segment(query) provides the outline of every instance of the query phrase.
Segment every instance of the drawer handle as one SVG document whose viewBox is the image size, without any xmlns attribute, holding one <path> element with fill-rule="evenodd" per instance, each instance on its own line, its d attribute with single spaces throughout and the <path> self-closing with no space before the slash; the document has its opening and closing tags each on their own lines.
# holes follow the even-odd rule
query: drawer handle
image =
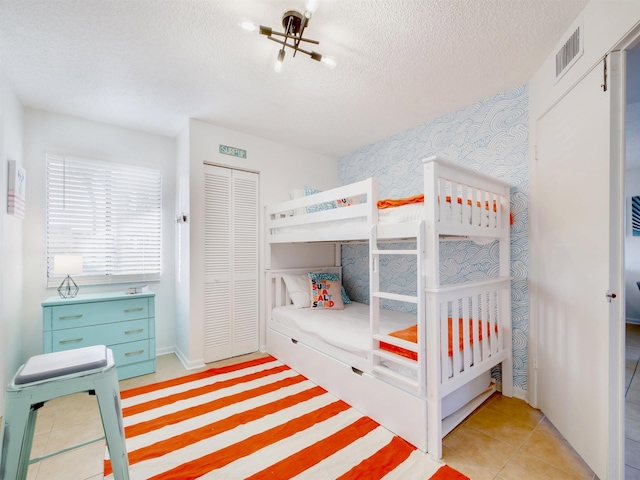
<svg viewBox="0 0 640 480">
<path fill-rule="evenodd" d="M 125 353 L 125 356 L 129 356 L 136 355 L 144 353 L 144 350 L 140 350 L 136 351 L 130 352 Z"/>
<path fill-rule="evenodd" d="M 137 311 L 142 311 L 143 309 L 143 307 L 137 307 L 139 308 L 135 308 L 125 309 L 124 312 L 127 313 Z"/>
<path fill-rule="evenodd" d="M 143 328 L 139 328 L 141 329 L 129 330 L 125 331 L 125 334 L 138 333 L 143 332 L 144 329 Z"/>
<path fill-rule="evenodd" d="M 84 315 L 82 314 L 77 314 L 79 315 L 75 315 L 61 316 L 59 318 L 60 320 L 69 319 L 75 319 L 80 318 Z"/>
<path fill-rule="evenodd" d="M 64 340 L 60 340 L 59 342 L 60 344 L 73 343 L 79 342 L 83 340 L 83 338 L 81 337 L 79 338 Z"/>
</svg>

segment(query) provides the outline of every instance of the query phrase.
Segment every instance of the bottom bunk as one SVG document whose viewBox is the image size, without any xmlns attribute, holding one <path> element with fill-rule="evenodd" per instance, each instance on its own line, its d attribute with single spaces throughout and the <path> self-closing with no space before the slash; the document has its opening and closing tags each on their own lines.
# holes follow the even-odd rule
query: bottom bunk
<svg viewBox="0 0 640 480">
<path fill-rule="evenodd" d="M 414 395 L 378 378 L 357 369 L 300 341 L 291 338 L 269 327 L 267 331 L 267 347 L 268 353 L 399 436 L 423 451 L 429 451 L 427 443 L 427 403 L 426 398 Z M 495 390 L 495 383 L 491 382 L 490 372 L 486 371 L 472 382 L 462 387 L 442 400 L 443 410 L 452 411 L 443 420 L 443 435 L 449 432 L 491 395 Z"/>
<path fill-rule="evenodd" d="M 497 389 L 491 377 L 491 368 L 502 362 L 506 377 L 510 379 L 510 349 L 499 346 L 508 340 L 510 345 L 510 324 L 500 323 L 499 308 L 484 308 L 487 330 L 481 321 L 465 329 L 464 322 L 445 322 L 437 345 L 450 354 L 429 356 L 426 351 L 426 342 L 416 345 L 392 335 L 418 327 L 415 315 L 384 310 L 379 321 L 378 335 L 372 334 L 370 310 L 368 305 L 351 302 L 339 310 L 304 308 L 292 304 L 291 297 L 283 278 L 308 270 L 268 271 L 268 307 L 267 352 L 422 450 L 427 451 L 437 457 L 441 457 L 441 438 L 455 427 Z M 492 296 L 496 288 L 504 288 L 504 281 L 468 290 Z M 435 383 L 423 375 L 431 358 L 439 363 Z M 460 294 L 452 295 L 450 288 L 442 297 L 446 309 L 451 310 L 451 298 L 459 298 Z M 439 420 L 428 424 L 428 416 Z M 338 272 L 340 267 L 324 270 Z M 459 344 L 452 340 L 459 337 Z"/>
</svg>

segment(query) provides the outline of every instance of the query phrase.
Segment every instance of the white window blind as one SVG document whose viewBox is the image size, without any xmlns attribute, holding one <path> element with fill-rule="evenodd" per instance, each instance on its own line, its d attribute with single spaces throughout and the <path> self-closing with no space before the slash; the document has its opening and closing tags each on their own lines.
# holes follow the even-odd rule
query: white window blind
<svg viewBox="0 0 640 480">
<path fill-rule="evenodd" d="M 54 275 L 54 256 L 60 254 L 83 255 L 83 273 L 72 275 L 77 284 L 94 284 L 136 282 L 158 280 L 161 274 L 161 205 L 162 201 L 161 174 L 159 170 L 71 157 L 47 154 L 47 210 L 46 214 L 47 272 L 48 286 L 56 286 L 64 275 Z"/>
</svg>

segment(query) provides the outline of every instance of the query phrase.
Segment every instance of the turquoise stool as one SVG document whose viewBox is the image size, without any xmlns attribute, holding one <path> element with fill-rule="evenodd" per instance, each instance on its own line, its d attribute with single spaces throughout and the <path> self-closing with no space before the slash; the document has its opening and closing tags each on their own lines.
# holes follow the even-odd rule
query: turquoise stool
<svg viewBox="0 0 640 480">
<path fill-rule="evenodd" d="M 3 418 L 3 427 L 0 439 L 0 480 L 25 479 L 27 473 L 38 409 L 48 401 L 63 396 L 80 392 L 95 392 L 98 402 L 113 471 L 114 478 L 118 480 L 129 480 L 128 461 L 126 449 L 117 375 L 112 350 L 103 345 L 94 346 L 33 356 L 22 366 L 6 389 L 5 414 Z"/>
</svg>

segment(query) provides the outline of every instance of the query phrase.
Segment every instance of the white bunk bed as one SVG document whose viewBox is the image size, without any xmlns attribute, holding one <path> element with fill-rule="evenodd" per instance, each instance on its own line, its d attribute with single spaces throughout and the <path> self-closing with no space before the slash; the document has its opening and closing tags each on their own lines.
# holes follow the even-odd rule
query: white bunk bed
<svg viewBox="0 0 640 480">
<path fill-rule="evenodd" d="M 267 325 L 267 351 L 277 358 L 422 450 L 440 458 L 442 453 L 442 438 L 496 390 L 489 372 L 497 365 L 502 364 L 502 394 L 512 396 L 511 281 L 509 274 L 510 242 L 509 184 L 437 157 L 424 159 L 424 202 L 378 211 L 377 182 L 372 179 L 266 207 Z M 334 242 L 338 245 L 350 241 L 368 241 L 370 253 L 370 305 L 349 304 L 341 311 L 293 307 L 284 279 L 288 276 L 315 272 L 342 273 L 336 253 L 336 266 L 271 270 L 271 247 L 275 244 L 306 242 Z M 478 242 L 499 241 L 499 277 L 455 285 L 440 286 L 439 240 L 454 238 L 472 239 Z M 412 254 L 417 260 L 416 292 L 413 296 L 380 291 L 380 257 Z M 414 304 L 417 314 L 401 314 L 380 308 L 385 299 Z M 359 199 L 351 206 L 307 213 L 307 207 L 346 198 Z M 384 249 L 385 242 L 408 238 L 417 246 L 411 250 Z M 408 326 L 415 338 L 399 338 Z"/>
</svg>

